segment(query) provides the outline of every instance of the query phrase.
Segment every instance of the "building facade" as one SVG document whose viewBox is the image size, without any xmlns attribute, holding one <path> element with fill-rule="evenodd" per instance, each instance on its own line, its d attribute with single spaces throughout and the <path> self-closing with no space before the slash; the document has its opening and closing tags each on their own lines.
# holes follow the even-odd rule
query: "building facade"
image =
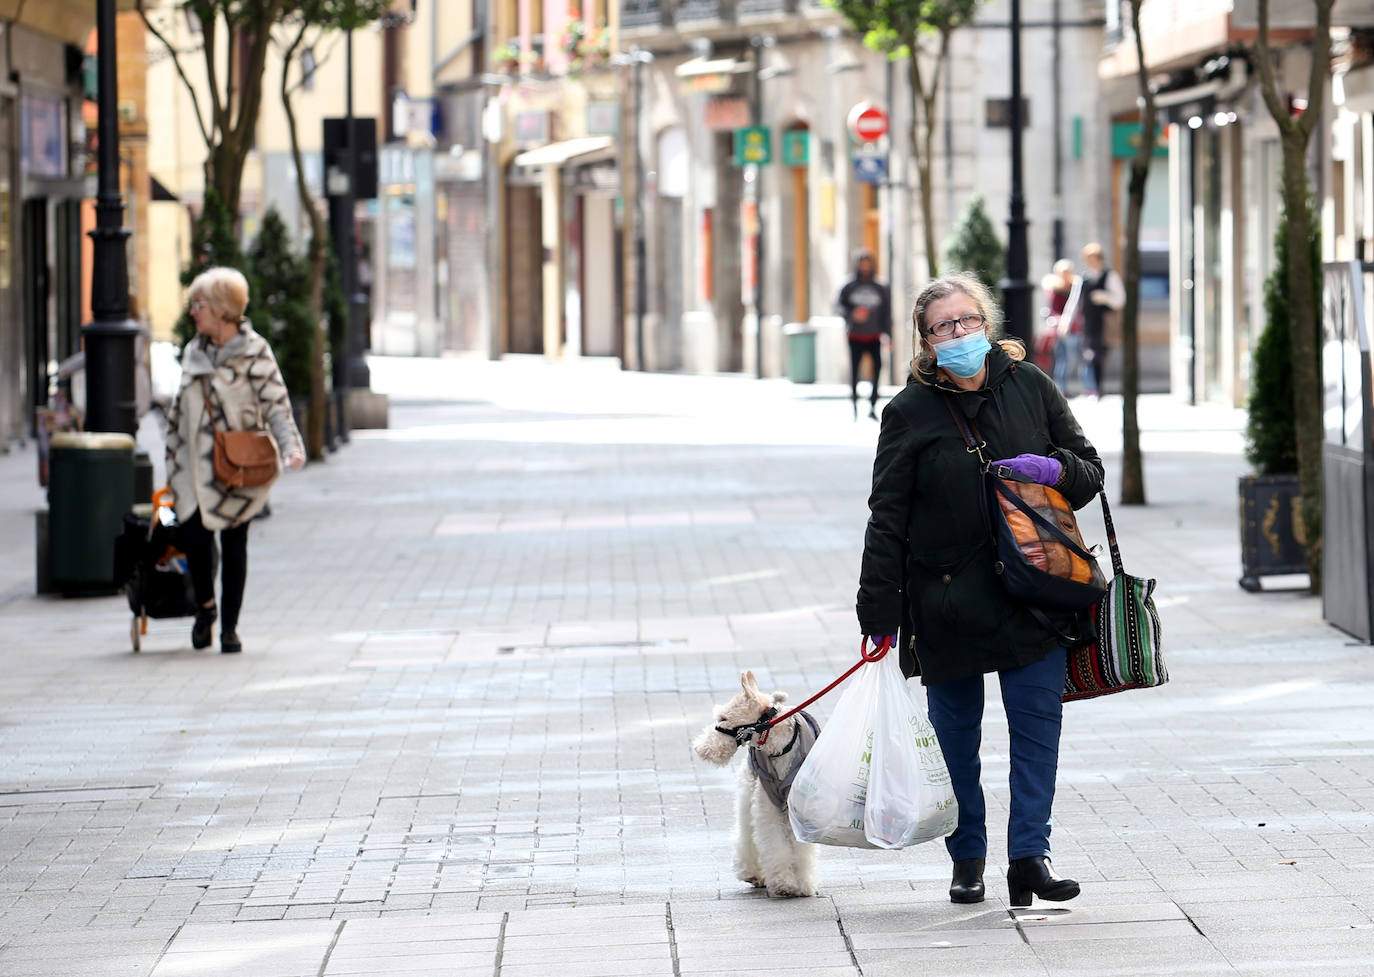
<svg viewBox="0 0 1374 977">
<path fill-rule="evenodd" d="M 1250 353 L 1265 323 L 1264 286 L 1274 267 L 1274 238 L 1280 222 L 1281 153 L 1278 132 L 1260 91 L 1254 46 L 1257 25 L 1255 4 L 1228 0 L 1147 0 L 1141 11 L 1142 43 L 1167 147 L 1167 180 L 1150 186 L 1150 195 L 1168 208 L 1169 389 L 1182 400 L 1243 406 L 1249 397 Z M 1367 253 L 1373 222 L 1364 205 L 1373 182 L 1367 175 L 1365 139 L 1371 130 L 1366 33 L 1374 26 L 1374 12 L 1357 3 L 1336 3 L 1333 14 L 1337 86 L 1326 80 L 1326 111 L 1309 144 L 1308 177 L 1322 212 L 1322 258 L 1352 258 Z M 1310 0 L 1271 2 L 1270 33 L 1281 97 L 1292 113 L 1306 109 L 1311 68 L 1310 47 L 1315 16 Z M 1137 91 L 1134 39 L 1123 20 L 1129 8 L 1121 4 L 1101 66 L 1104 98 L 1115 119 L 1134 118 Z"/>
<path fill-rule="evenodd" d="M 910 305 L 927 275 L 909 134 L 915 107 L 905 62 L 891 62 L 867 49 L 832 10 L 813 0 L 636 0 L 622 4 L 621 51 L 648 50 L 654 58 L 624 95 L 633 120 L 623 143 L 621 173 L 626 180 L 625 307 L 631 310 L 635 299 L 633 158 L 642 159 L 646 287 L 643 358 L 649 369 L 781 373 L 783 358 L 782 332 L 788 323 L 809 323 L 817 329 L 820 379 L 843 380 L 849 372 L 842 331 L 832 313 L 835 295 L 851 271 L 851 254 L 862 245 L 876 254 L 881 275 L 891 280 L 898 317 L 889 379 L 899 383 L 911 354 Z M 1059 256 L 1075 257 L 1083 244 L 1109 235 L 1109 129 L 1096 111 L 1097 70 L 1105 22 L 1100 4 L 1039 2 L 1023 4 L 1024 146 L 1032 280 L 1037 282 Z M 977 22 L 955 32 L 940 85 L 933 153 L 932 219 L 939 248 L 972 195 L 980 193 L 999 228 L 1005 228 L 1010 196 L 1010 137 L 1006 116 L 1010 35 L 1005 2 L 981 7 Z M 890 121 L 889 136 L 862 147 L 847 124 L 851 113 L 864 102 L 884 108 Z M 750 125 L 766 129 L 772 160 L 756 169 L 737 165 L 736 134 Z M 882 156 L 878 171 L 859 156 Z"/>
<path fill-rule="evenodd" d="M 82 317 L 81 236 L 86 146 L 82 80 L 85 44 L 94 25 L 94 5 L 76 0 L 53 0 L 44 4 L 0 3 L 0 127 L 0 446 L 33 433 L 36 409 L 47 405 L 59 361 L 79 351 Z"/>
</svg>

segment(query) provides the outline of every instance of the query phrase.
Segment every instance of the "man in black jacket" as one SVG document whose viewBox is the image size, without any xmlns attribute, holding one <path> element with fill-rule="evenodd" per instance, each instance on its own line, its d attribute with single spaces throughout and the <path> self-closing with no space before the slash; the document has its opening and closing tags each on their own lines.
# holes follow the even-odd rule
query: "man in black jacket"
<svg viewBox="0 0 1374 977">
<path fill-rule="evenodd" d="M 876 264 L 873 254 L 863 247 L 854 254 L 855 277 L 842 287 L 836 303 L 839 314 L 844 317 L 851 361 L 851 398 L 854 416 L 858 418 L 858 397 L 857 386 L 861 364 L 865 356 L 871 359 L 873 374 L 871 386 L 869 419 L 877 420 L 876 407 L 882 362 L 881 351 L 883 340 L 891 335 L 892 327 L 892 309 L 888 286 L 876 280 Z"/>
</svg>

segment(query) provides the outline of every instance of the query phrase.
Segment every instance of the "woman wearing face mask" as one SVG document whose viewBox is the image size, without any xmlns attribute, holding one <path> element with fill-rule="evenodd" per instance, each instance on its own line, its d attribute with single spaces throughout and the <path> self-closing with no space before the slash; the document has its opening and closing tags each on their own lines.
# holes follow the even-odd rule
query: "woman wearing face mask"
<svg viewBox="0 0 1374 977">
<path fill-rule="evenodd" d="M 300 468 L 305 462 L 304 446 L 291 411 L 288 392 L 269 344 L 244 317 L 249 298 L 246 277 L 232 268 L 215 267 L 197 276 L 189 288 L 190 309 L 198 333 L 182 350 L 182 384 L 168 417 L 166 454 L 168 479 L 199 610 L 192 629 L 192 646 L 198 650 L 211 645 L 213 624 L 219 616 L 221 652 L 238 654 L 243 648 L 236 630 L 246 581 L 248 525 L 267 503 L 271 485 L 229 488 L 216 479 L 212 460 L 215 430 L 248 430 L 266 425 L 287 468 Z M 220 533 L 222 613 L 216 604 L 213 574 L 214 533 Z"/>
<path fill-rule="evenodd" d="M 987 837 L 979 758 L 985 673 L 997 673 L 1010 734 L 1010 806 L 1007 879 L 1012 905 L 1029 905 L 1032 895 L 1056 902 L 1076 897 L 1080 885 L 1055 874 L 1049 862 L 1051 811 L 1056 779 L 1066 654 L 1062 641 L 1007 595 L 999 579 L 978 458 L 969 452 L 950 408 L 967 418 L 993 458 L 1037 482 L 1055 487 L 1078 509 L 1090 502 L 1103 485 L 1103 465 L 1052 379 L 1025 359 L 1019 342 L 999 339 L 998 310 L 984 286 L 971 276 L 957 275 L 931 282 L 916 300 L 914 318 L 916 355 L 906 387 L 884 409 L 876 455 L 857 606 L 861 632 L 873 639 L 896 635 L 906 674 L 919 674 L 926 688 L 929 711 L 950 771 L 959 808 L 958 826 L 946 841 L 954 866 L 949 898 L 958 904 L 983 901 Z M 1062 635 L 1083 626 L 1077 614 L 1046 614 Z"/>
</svg>

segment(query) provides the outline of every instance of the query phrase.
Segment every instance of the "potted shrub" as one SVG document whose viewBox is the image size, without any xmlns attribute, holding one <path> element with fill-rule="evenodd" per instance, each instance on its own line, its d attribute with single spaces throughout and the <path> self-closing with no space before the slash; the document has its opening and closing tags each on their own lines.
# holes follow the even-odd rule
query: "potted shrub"
<svg viewBox="0 0 1374 977">
<path fill-rule="evenodd" d="M 1264 303 L 1266 323 L 1252 353 L 1245 456 L 1256 471 L 1239 479 L 1242 574 L 1239 583 L 1244 590 L 1258 592 L 1262 576 L 1308 572 L 1300 500 L 1288 311 L 1292 303 L 1287 284 L 1288 251 L 1284 229 L 1286 214 L 1281 213 L 1275 240 L 1275 266 L 1265 285 Z M 1310 235 L 1314 266 L 1320 269 L 1320 230 L 1314 215 Z M 1321 278 L 1314 276 L 1314 293 L 1306 299 L 1319 307 Z"/>
<path fill-rule="evenodd" d="M 254 327 L 270 342 L 292 402 L 293 413 L 301 430 L 307 429 L 310 382 L 310 366 L 314 332 L 321 324 L 312 320 L 309 301 L 309 274 L 304 260 L 292 250 L 288 230 L 276 209 L 270 209 L 264 216 L 259 234 L 248 256 L 255 293 L 251 296 Z"/>
</svg>

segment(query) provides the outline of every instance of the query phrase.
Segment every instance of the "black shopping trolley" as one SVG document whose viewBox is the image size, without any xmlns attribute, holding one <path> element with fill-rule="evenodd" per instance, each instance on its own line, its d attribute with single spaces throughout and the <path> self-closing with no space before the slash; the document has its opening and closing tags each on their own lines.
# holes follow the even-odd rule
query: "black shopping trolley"
<svg viewBox="0 0 1374 977">
<path fill-rule="evenodd" d="M 116 542 L 117 579 L 124 580 L 123 589 L 133 615 L 130 631 L 133 652 L 141 652 L 141 639 L 147 632 L 147 620 L 193 616 L 197 608 L 186 556 L 178 545 L 178 525 L 175 521 L 170 493 L 165 487 L 154 494 L 150 510 L 125 514 L 122 534 Z"/>
</svg>

